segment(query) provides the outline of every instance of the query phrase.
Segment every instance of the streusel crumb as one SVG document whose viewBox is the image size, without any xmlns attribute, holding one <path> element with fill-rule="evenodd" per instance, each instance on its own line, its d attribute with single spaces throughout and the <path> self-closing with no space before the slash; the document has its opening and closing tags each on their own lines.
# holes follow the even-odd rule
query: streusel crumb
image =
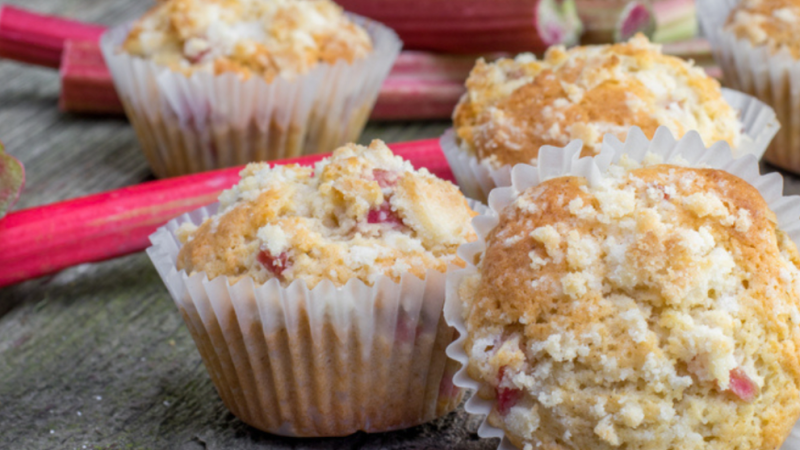
<svg viewBox="0 0 800 450">
<path fill-rule="evenodd" d="M 735 111 L 722 97 L 719 83 L 690 62 L 662 54 L 660 45 L 651 44 L 642 34 L 625 43 L 570 48 L 550 47 L 542 61 L 527 53 L 512 59 L 501 59 L 491 64 L 479 60 L 466 82 L 467 91 L 454 111 L 454 123 L 461 148 L 493 167 L 535 162 L 542 145 L 564 146 L 574 139 L 581 139 L 584 145 L 583 156 L 598 153 L 604 134 L 611 133 L 624 140 L 630 126 L 639 126 L 650 139 L 659 126 L 667 126 L 677 138 L 692 130 L 698 130 L 706 146 L 723 139 L 734 147 L 740 143 L 742 126 Z"/>
<path fill-rule="evenodd" d="M 749 40 L 754 46 L 766 46 L 774 53 L 786 49 L 796 59 L 800 59 L 800 34 L 797 29 L 800 25 L 800 0 L 744 0 L 730 12 L 726 26 L 726 30 L 731 31 L 740 38 Z"/>
<path fill-rule="evenodd" d="M 475 215 L 456 186 L 431 174 L 425 169 L 414 170 L 410 163 L 397 156 L 382 142 L 376 140 L 368 147 L 352 144 L 342 147 L 314 167 L 286 166 L 271 167 L 266 163 L 251 163 L 241 173 L 242 179 L 237 185 L 221 194 L 219 213 L 208 219 L 198 228 L 179 229 L 177 235 L 185 243 L 178 256 L 178 268 L 191 273 L 204 271 L 209 278 L 226 275 L 234 282 L 244 276 L 250 276 L 259 284 L 277 277 L 284 286 L 301 279 L 311 288 L 324 279 L 331 279 L 338 287 L 355 278 L 371 285 L 378 276 L 385 275 L 397 281 L 406 271 L 423 279 L 428 268 L 444 272 L 449 264 L 464 265 L 456 255 L 457 246 L 476 239 L 469 221 Z"/>
<path fill-rule="evenodd" d="M 278 76 L 290 79 L 307 72 L 320 63 L 332 64 L 340 60 L 350 62 L 366 56 L 373 48 L 368 33 L 344 15 L 342 8 L 330 0 L 167 0 L 158 3 L 136 23 L 123 45 L 123 51 L 152 61 L 188 75 L 198 71 L 219 74 L 231 72 L 244 77 L 256 76 L 271 80 Z"/>
<path fill-rule="evenodd" d="M 470 377 L 482 381 L 481 397 L 497 400 L 488 420 L 502 428 L 519 448 L 564 449 L 778 449 L 800 414 L 800 257 L 794 243 L 776 225 L 776 217 L 754 186 L 724 171 L 661 164 L 641 167 L 614 166 L 600 185 L 591 188 L 583 177 L 569 176 L 551 179 L 525 191 L 500 214 L 500 222 L 490 234 L 476 274 L 459 285 L 459 296 L 465 304 Z"/>
</svg>

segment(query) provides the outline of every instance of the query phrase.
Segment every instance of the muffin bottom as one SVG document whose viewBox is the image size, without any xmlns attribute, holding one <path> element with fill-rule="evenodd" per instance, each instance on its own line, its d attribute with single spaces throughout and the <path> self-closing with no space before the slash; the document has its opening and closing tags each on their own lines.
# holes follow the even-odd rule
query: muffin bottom
<svg viewBox="0 0 800 450">
<path fill-rule="evenodd" d="M 291 333 L 285 326 L 268 332 L 257 314 L 240 314 L 258 309 L 257 300 L 250 296 L 249 305 L 215 304 L 212 318 L 187 295 L 179 308 L 221 398 L 234 415 L 255 428 L 279 435 L 311 437 L 348 435 L 358 431 L 379 432 L 405 428 L 428 422 L 455 409 L 461 401 L 462 391 L 452 385 L 452 377 L 459 367 L 458 363 L 447 358 L 444 350 L 454 340 L 454 329 L 448 326 L 442 316 L 426 319 L 424 314 L 414 317 L 376 304 L 376 315 L 398 315 L 393 336 L 376 329 L 372 339 L 365 339 L 356 325 L 344 330 L 327 320 L 320 329 L 313 330 L 306 309 L 300 309 Z"/>
<path fill-rule="evenodd" d="M 330 151 L 342 144 L 356 140 L 368 120 L 372 102 L 366 102 L 347 117 L 347 122 L 343 125 L 340 117 L 330 117 L 322 112 L 313 111 L 306 123 L 289 121 L 274 116 L 264 128 L 251 120 L 243 129 L 226 124 L 216 125 L 207 123 L 198 127 L 191 124 L 181 124 L 177 119 L 159 115 L 152 118 L 147 114 L 136 110 L 128 99 L 122 99 L 127 116 L 136 132 L 146 158 L 156 176 L 160 178 L 169 177 L 247 164 L 251 162 L 283 159 Z"/>
</svg>

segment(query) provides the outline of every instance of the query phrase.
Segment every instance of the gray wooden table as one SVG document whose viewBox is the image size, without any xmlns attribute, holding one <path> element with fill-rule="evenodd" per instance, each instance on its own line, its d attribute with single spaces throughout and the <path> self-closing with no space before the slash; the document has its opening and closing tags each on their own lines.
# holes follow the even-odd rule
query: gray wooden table
<svg viewBox="0 0 800 450">
<path fill-rule="evenodd" d="M 75 267 L 54 275 L 0 290 L 0 449 L 301 449 L 365 448 L 408 449 L 494 449 L 498 441 L 477 439 L 478 421 L 460 410 L 430 424 L 403 431 L 376 435 L 359 434 L 347 438 L 304 440 L 280 438 L 247 427 L 228 412 L 214 390 L 193 343 L 168 294 L 144 252 L 106 262 Z M 153 179 L 130 126 L 123 118 L 104 118 L 60 113 L 57 108 L 58 80 L 56 72 L 0 60 L 0 137 L 9 152 L 23 161 L 27 170 L 27 185 L 16 210 L 134 184 Z M 146 0 L 15 0 L 11 2 L 33 9 L 112 25 L 136 17 L 150 6 Z M 388 142 L 438 136 L 447 126 L 446 122 L 370 124 L 361 139 L 362 143 L 379 136 Z M 798 182 L 791 178 L 789 192 L 800 192 Z"/>
</svg>

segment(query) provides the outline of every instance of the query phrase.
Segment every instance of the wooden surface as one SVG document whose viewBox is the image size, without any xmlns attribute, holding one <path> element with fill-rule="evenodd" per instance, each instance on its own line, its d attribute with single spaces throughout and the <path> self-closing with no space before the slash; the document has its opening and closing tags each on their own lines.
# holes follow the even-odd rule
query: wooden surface
<svg viewBox="0 0 800 450">
<path fill-rule="evenodd" d="M 281 438 L 259 432 L 238 421 L 223 406 L 212 385 L 192 341 L 167 292 L 144 252 L 115 260 L 71 268 L 59 274 L 0 290 L 0 448 L 5 449 L 317 449 L 349 448 L 390 449 L 494 449 L 498 441 L 477 439 L 478 421 L 461 410 L 431 424 L 397 432 L 373 435 L 360 434 L 340 439 L 302 440 Z M 17 209 L 29 207 L 141 182 L 152 178 L 130 125 L 123 119 L 76 116 L 57 111 L 58 78 L 55 72 L 0 60 L 0 141 L 27 166 L 28 182 Z M 11 2 L 34 9 L 112 25 L 136 17 L 150 5 L 147 0 L 16 0 Z M 446 122 L 432 123 L 370 124 L 361 139 L 362 143 L 378 136 L 389 142 L 437 136 L 448 126 Z M 791 178 L 789 192 L 800 192 L 797 181 Z"/>
</svg>

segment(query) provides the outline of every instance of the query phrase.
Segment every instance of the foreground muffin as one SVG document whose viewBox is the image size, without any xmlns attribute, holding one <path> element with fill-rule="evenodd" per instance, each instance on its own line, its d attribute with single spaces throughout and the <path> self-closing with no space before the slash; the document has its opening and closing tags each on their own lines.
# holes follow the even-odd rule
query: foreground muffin
<svg viewBox="0 0 800 450">
<path fill-rule="evenodd" d="M 399 51 L 401 44 L 395 33 L 378 23 L 347 14 L 331 0 L 164 0 L 133 24 L 111 30 L 101 39 L 101 47 L 123 103 L 151 165 L 158 176 L 170 176 L 270 159 L 276 159 L 327 151 L 356 138 L 367 120 L 381 84 Z"/>
<path fill-rule="evenodd" d="M 726 85 L 755 96 L 769 105 L 776 111 L 778 119 L 783 126 L 764 156 L 767 161 L 780 167 L 798 173 L 800 168 L 800 95 L 800 35 L 797 30 L 800 25 L 800 2 L 789 0 L 749 0 L 740 2 L 733 0 L 702 0 L 698 5 L 702 26 L 711 43 L 715 58 L 722 69 Z"/>
<path fill-rule="evenodd" d="M 380 141 L 374 141 L 368 148 L 351 144 L 336 150 L 331 157 L 311 167 L 252 164 L 242 171 L 242 181 L 220 196 L 219 211 L 200 222 L 205 210 L 172 223 L 153 237 L 154 247 L 148 252 L 173 295 L 224 402 L 238 418 L 262 430 L 290 436 L 342 436 L 359 431 L 378 432 L 418 425 L 452 411 L 460 401 L 462 392 L 451 383 L 458 364 L 448 360 L 444 351 L 454 335 L 442 316 L 445 271 L 465 264 L 456 255 L 457 246 L 475 239 L 469 220 L 476 214 L 454 184 L 437 178 L 424 169 L 414 170 L 409 163 L 396 156 Z"/>
<path fill-rule="evenodd" d="M 723 99 L 719 83 L 690 62 L 662 54 L 660 45 L 651 44 L 642 34 L 625 43 L 610 45 L 577 47 L 567 50 L 562 47 L 552 47 L 541 61 L 528 53 L 489 64 L 480 59 L 467 80 L 467 92 L 456 107 L 453 117 L 458 142 L 462 149 L 492 167 L 536 162 L 539 148 L 544 145 L 564 146 L 574 139 L 582 139 L 586 156 L 597 154 L 604 134 L 611 133 L 623 139 L 630 126 L 639 126 L 650 138 L 658 126 L 667 126 L 678 138 L 690 130 L 697 130 L 707 146 L 721 139 L 736 147 L 742 138 L 742 125 L 737 118 L 737 112 Z"/>
<path fill-rule="evenodd" d="M 757 189 L 726 171 L 661 164 L 641 166 L 622 156 L 621 166 L 612 166 L 604 178 L 591 186 L 583 176 L 555 177 L 525 190 L 500 212 L 498 224 L 489 232 L 476 273 L 460 280 L 457 298 L 463 303 L 469 376 L 480 383 L 479 396 L 495 400 L 488 420 L 521 449 L 645 448 L 650 449 L 774 449 L 780 447 L 800 413 L 800 363 L 797 350 L 800 340 L 800 258 L 794 243 L 776 225 L 776 217 Z"/>
</svg>

